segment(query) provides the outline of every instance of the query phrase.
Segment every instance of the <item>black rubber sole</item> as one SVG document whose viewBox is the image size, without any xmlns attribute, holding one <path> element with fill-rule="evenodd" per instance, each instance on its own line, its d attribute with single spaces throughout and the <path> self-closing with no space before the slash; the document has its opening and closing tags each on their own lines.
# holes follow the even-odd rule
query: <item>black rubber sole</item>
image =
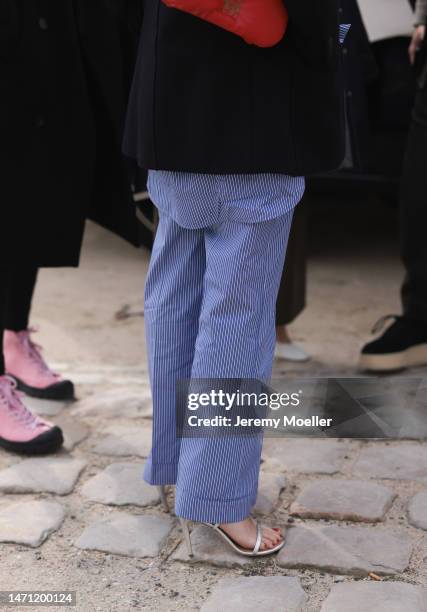
<svg viewBox="0 0 427 612">
<path fill-rule="evenodd" d="M 27 385 L 22 381 L 15 377 L 11 376 L 15 381 L 17 385 L 17 389 L 25 393 L 27 396 L 35 398 L 56 401 L 71 401 L 75 400 L 75 391 L 73 383 L 67 380 L 62 381 L 43 389 L 38 388 Z"/>
<path fill-rule="evenodd" d="M 11 452 L 22 455 L 44 455 L 51 454 L 57 451 L 62 447 L 64 440 L 62 430 L 56 426 L 45 432 L 36 438 L 28 442 L 14 442 L 0 437 L 0 447 Z"/>
</svg>

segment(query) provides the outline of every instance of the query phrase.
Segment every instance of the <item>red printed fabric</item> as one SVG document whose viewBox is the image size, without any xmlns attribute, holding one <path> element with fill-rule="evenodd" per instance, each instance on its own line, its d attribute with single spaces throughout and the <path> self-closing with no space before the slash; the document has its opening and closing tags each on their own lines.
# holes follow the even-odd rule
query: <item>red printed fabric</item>
<svg viewBox="0 0 427 612">
<path fill-rule="evenodd" d="M 247 43 L 262 47 L 272 47 L 281 41 L 286 32 L 288 21 L 288 13 L 282 0 L 162 0 L 168 7 L 177 9 L 189 13 L 218 26 L 243 38 Z"/>
</svg>

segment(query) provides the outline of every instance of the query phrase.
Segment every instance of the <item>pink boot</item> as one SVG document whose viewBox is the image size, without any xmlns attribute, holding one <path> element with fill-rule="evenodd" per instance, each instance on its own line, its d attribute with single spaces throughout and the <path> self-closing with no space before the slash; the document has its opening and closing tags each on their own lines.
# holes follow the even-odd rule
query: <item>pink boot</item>
<svg viewBox="0 0 427 612">
<path fill-rule="evenodd" d="M 0 376 L 0 446 L 10 451 L 29 455 L 33 455 L 53 453 L 63 445 L 63 436 L 60 428 L 37 417 L 26 408 L 21 399 L 22 394 L 16 390 L 16 383 L 9 376 Z"/>
<path fill-rule="evenodd" d="M 32 342 L 30 335 L 36 331 L 34 328 L 17 332 L 5 330 L 3 345 L 6 373 L 16 381 L 18 389 L 33 397 L 51 400 L 69 400 L 74 399 L 74 387 L 71 381 L 62 379 L 60 375 L 53 372 L 45 362 L 41 354 L 41 347 Z"/>
</svg>

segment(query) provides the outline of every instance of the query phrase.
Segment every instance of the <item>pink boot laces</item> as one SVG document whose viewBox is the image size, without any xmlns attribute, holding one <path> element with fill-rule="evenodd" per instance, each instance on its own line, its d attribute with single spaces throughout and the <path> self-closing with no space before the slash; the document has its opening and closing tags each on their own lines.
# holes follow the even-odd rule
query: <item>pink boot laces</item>
<svg viewBox="0 0 427 612">
<path fill-rule="evenodd" d="M 0 376 L 0 402 L 5 405 L 13 419 L 27 428 L 33 430 L 42 427 L 48 427 L 48 423 L 43 421 L 26 407 L 22 401 L 23 394 L 17 390 L 15 381 L 7 375 L 3 376 Z"/>
<path fill-rule="evenodd" d="M 22 331 L 18 333 L 21 343 L 29 358 L 33 361 L 40 373 L 51 377 L 57 380 L 61 378 L 59 374 L 52 371 L 43 358 L 42 353 L 42 347 L 32 341 L 31 334 L 37 333 L 39 331 L 37 327 L 32 327 L 27 330 Z"/>
</svg>

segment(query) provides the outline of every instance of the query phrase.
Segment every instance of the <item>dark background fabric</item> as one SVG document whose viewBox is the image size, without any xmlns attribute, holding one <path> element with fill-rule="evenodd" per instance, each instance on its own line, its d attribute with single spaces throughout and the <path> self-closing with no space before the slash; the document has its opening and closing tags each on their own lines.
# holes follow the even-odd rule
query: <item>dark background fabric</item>
<svg viewBox="0 0 427 612">
<path fill-rule="evenodd" d="M 188 14 L 167 7 L 159 0 L 146 0 L 139 53 L 129 112 L 124 146 L 127 154 L 138 159 L 143 168 L 212 173 L 249 173 L 272 172 L 301 175 L 339 167 L 344 155 L 344 106 L 338 24 L 338 0 L 287 0 L 290 17 L 289 30 L 282 42 L 269 50 L 248 45 L 237 36 Z"/>
<path fill-rule="evenodd" d="M 343 57 L 346 97 L 346 106 L 349 134 L 349 144 L 351 163 L 345 164 L 356 170 L 374 175 L 395 177 L 400 175 L 415 90 L 415 75 L 408 60 L 408 37 L 397 37 L 370 43 L 358 7 L 357 0 L 341 0 L 341 22 L 351 23 L 351 28 L 343 47 Z"/>
<path fill-rule="evenodd" d="M 379 70 L 372 46 L 369 41 L 356 0 L 341 0 L 341 6 L 340 13 L 342 22 L 352 24 L 343 46 L 343 60 L 346 97 L 346 112 L 349 132 L 351 165 L 357 168 L 363 169 L 369 156 L 371 123 L 370 125 L 368 90 L 369 86 L 378 76 Z"/>
<path fill-rule="evenodd" d="M 22 268 L 7 268 L 2 271 L 2 281 L 0 289 L 0 327 L 17 332 L 27 329 L 29 325 L 29 318 L 34 291 L 37 279 L 38 268 L 24 267 Z"/>
<path fill-rule="evenodd" d="M 3 349 L 3 344 L 4 330 L 21 331 L 28 328 L 32 300 L 37 277 L 37 269 L 26 267 L 20 269 L 14 268 L 7 268 L 2 271 L 2 281 L 0 285 L 0 376 L 5 374 L 5 367 Z"/>
<path fill-rule="evenodd" d="M 305 197 L 295 208 L 289 240 L 287 247 L 285 263 L 279 289 L 276 306 L 276 326 L 280 326 L 287 325 L 293 322 L 304 309 L 306 304 L 307 264 L 307 202 Z"/>
<path fill-rule="evenodd" d="M 124 118 L 136 49 L 140 0 L 90 0 L 0 0 L 0 147 L 2 238 L 0 242 L 0 266 L 73 266 L 78 264 L 85 219 L 90 217 L 134 243 L 138 243 L 138 233 L 126 166 L 121 157 L 121 141 Z"/>
<path fill-rule="evenodd" d="M 425 238 L 425 229 L 427 222 L 427 208 L 426 204 L 427 184 L 426 162 L 427 142 L 427 89 L 420 89 L 416 96 L 413 118 L 409 134 L 402 176 L 400 200 L 400 222 L 401 250 L 402 258 L 406 271 L 406 276 L 401 290 L 404 314 L 427 325 L 427 242 Z"/>
</svg>

